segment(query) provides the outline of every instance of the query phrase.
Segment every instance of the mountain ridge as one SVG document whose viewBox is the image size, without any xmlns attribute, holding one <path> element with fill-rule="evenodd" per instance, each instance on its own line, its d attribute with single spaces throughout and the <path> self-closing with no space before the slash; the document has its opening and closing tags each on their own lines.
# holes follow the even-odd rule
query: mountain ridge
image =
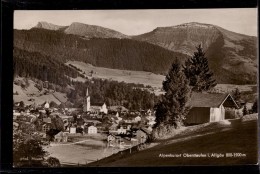
<svg viewBox="0 0 260 174">
<path fill-rule="evenodd" d="M 257 52 L 256 48 L 257 38 L 253 36 L 249 36 L 242 34 L 236 33 L 215 25 L 194 22 L 192 23 L 187 23 L 175 26 L 167 27 L 159 27 L 152 31 L 144 34 L 133 37 L 133 39 L 139 40 L 151 43 L 155 45 L 158 45 L 172 51 L 178 52 L 192 56 L 195 51 L 196 51 L 196 47 L 200 44 L 202 45 L 208 59 L 210 67 L 216 75 L 219 81 L 232 83 L 236 83 L 237 76 L 241 77 L 245 83 L 252 82 L 254 81 L 256 84 L 257 64 Z M 224 78 L 223 73 L 226 73 Z"/>
<path fill-rule="evenodd" d="M 106 39 L 110 38 L 113 39 L 126 39 L 139 41 L 137 45 L 141 45 L 142 41 L 144 45 L 147 43 L 164 48 L 164 49 L 185 55 L 192 56 L 198 45 L 201 44 L 205 52 L 209 62 L 209 66 L 216 76 L 217 81 L 223 83 L 231 83 L 235 84 L 239 83 L 256 83 L 257 65 L 256 37 L 237 33 L 230 31 L 215 25 L 195 22 L 181 24 L 176 26 L 160 27 L 155 28 L 153 31 L 139 35 L 133 36 L 128 36 L 114 30 L 107 29 L 103 27 L 89 25 L 76 22 L 68 26 L 58 26 L 49 24 L 41 25 L 40 26 L 27 31 L 30 32 L 39 32 L 34 30 L 43 28 L 50 31 L 60 32 L 66 35 L 61 36 L 73 35 L 92 42 L 96 42 L 95 38 Z M 141 68 L 145 63 L 147 68 L 155 59 L 154 57 L 152 60 L 140 61 L 135 61 L 138 70 L 148 70 Z M 88 63 L 92 63 L 97 66 L 108 66 L 99 62 L 104 62 L 93 57 L 94 62 L 85 62 Z M 113 62 L 116 64 L 107 68 L 126 68 L 130 65 L 125 65 L 120 67 L 118 62 Z M 59 44 L 65 47 L 65 43 L 61 43 Z M 136 56 L 135 52 L 131 52 L 132 55 Z M 125 63 L 118 59 L 116 60 L 124 64 Z M 117 54 L 116 57 L 118 57 L 118 53 L 114 52 L 113 54 Z M 115 43 L 115 40 L 108 41 Z M 102 49 L 97 44 L 98 49 Z M 151 67 L 147 69 L 151 72 Z M 87 51 L 89 48 L 83 48 Z M 122 49 L 118 47 L 114 49 Z"/>
<path fill-rule="evenodd" d="M 64 28 L 66 28 L 69 26 L 63 26 L 57 25 L 43 21 L 39 21 L 41 22 L 38 22 L 36 26 L 32 27 L 33 28 L 40 28 L 50 30 L 54 30 L 55 31 L 60 30 Z"/>
<path fill-rule="evenodd" d="M 129 38 L 129 36 L 123 34 L 117 31 L 103 27 L 95 25 L 91 25 L 78 22 L 74 22 L 72 23 L 68 26 L 60 26 L 46 22 L 39 22 L 34 28 L 44 29 L 58 31 L 56 30 L 60 30 L 62 31 L 66 34 L 71 34 L 81 36 L 87 38 Z"/>
</svg>

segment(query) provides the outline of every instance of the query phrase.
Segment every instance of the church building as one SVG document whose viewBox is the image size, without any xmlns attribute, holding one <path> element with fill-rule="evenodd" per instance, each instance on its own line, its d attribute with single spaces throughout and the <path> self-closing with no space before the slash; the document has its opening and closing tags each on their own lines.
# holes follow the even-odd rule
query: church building
<svg viewBox="0 0 260 174">
<path fill-rule="evenodd" d="M 108 111 L 107 107 L 105 103 L 101 103 L 93 104 L 91 107 L 89 92 L 88 94 L 88 90 L 87 88 L 85 99 L 84 97 L 83 104 L 83 112 L 88 112 L 97 114 L 102 113 L 107 114 L 108 112 Z"/>
</svg>

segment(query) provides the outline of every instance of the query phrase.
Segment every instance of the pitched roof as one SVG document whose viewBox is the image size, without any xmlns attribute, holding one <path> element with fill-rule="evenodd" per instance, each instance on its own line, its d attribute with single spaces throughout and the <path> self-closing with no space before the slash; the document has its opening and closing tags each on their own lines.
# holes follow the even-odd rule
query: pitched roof
<svg viewBox="0 0 260 174">
<path fill-rule="evenodd" d="M 51 118 L 43 118 L 43 122 L 46 123 L 51 123 Z"/>
<path fill-rule="evenodd" d="M 104 102 L 94 102 L 96 103 L 91 103 L 91 106 L 100 106 L 100 107 L 104 105 L 106 103 Z"/>
<path fill-rule="evenodd" d="M 121 111 L 119 110 L 124 111 L 128 111 L 128 109 L 123 106 L 119 106 L 121 105 L 117 106 L 111 106 L 108 108 L 112 111 Z"/>
<path fill-rule="evenodd" d="M 233 99 L 230 94 L 216 93 L 197 93 L 193 92 L 191 96 L 191 100 L 189 101 L 187 105 L 193 107 L 218 107 L 226 101 L 226 99 L 230 97 L 233 101 L 234 102 L 234 106 L 237 107 L 237 105 Z"/>
</svg>

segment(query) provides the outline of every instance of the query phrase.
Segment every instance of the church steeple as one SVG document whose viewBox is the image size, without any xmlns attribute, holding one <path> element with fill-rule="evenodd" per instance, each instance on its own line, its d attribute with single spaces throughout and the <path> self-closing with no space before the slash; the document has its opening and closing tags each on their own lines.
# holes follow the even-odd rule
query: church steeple
<svg viewBox="0 0 260 174">
<path fill-rule="evenodd" d="M 89 96 L 88 92 L 88 88 L 87 87 L 86 96 L 87 98 Z"/>
<path fill-rule="evenodd" d="M 88 88 L 87 87 L 86 94 L 86 95 L 83 101 L 83 111 L 86 112 L 90 111 L 90 97 L 88 92 Z"/>
</svg>

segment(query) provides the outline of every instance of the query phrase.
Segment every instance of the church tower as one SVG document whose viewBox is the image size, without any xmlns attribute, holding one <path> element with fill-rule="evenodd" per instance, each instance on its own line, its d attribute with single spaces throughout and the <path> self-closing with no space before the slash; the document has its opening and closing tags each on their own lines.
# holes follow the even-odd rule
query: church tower
<svg viewBox="0 0 260 174">
<path fill-rule="evenodd" d="M 86 95 L 83 101 L 83 111 L 86 112 L 90 111 L 90 97 L 88 93 L 88 89 L 87 87 Z"/>
</svg>

